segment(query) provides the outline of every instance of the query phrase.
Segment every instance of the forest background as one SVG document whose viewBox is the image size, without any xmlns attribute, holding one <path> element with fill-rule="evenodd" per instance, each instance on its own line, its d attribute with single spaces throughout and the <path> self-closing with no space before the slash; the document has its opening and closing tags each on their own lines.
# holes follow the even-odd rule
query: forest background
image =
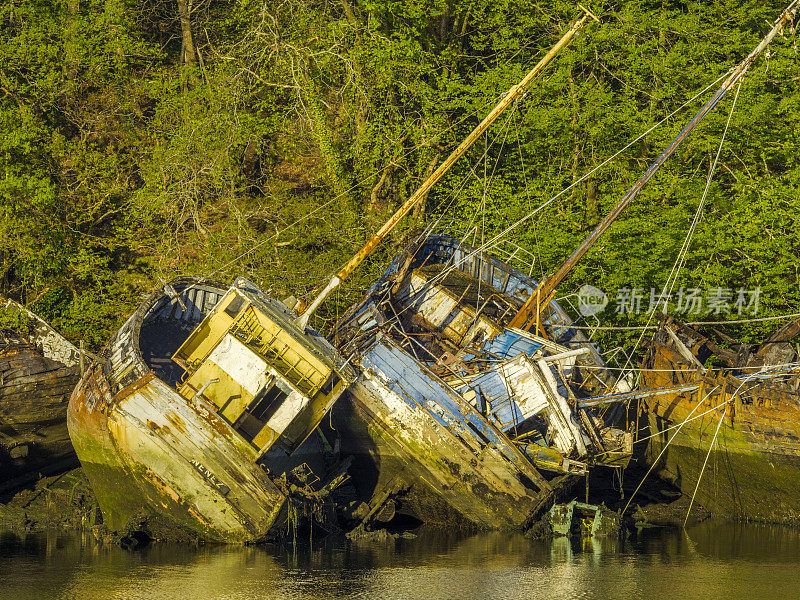
<svg viewBox="0 0 800 600">
<path fill-rule="evenodd" d="M 98 349 L 134 308 L 143 293 L 178 274 L 198 274 L 229 282 L 244 274 L 279 297 L 307 297 L 357 249 L 581 13 L 575 3 L 558 1 L 476 0 L 4 0 L 0 14 L 0 294 L 23 302 L 71 339 Z M 413 235 L 429 226 L 479 242 L 496 234 L 580 178 L 718 79 L 758 43 L 783 8 L 783 0 L 640 1 L 591 2 L 603 24 L 592 23 L 455 167 L 359 272 L 320 311 L 314 324 L 323 331 L 361 294 L 395 251 Z M 703 212 L 675 288 L 761 289 L 758 317 L 798 312 L 800 66 L 795 30 L 785 30 L 745 76 Z M 612 304 L 600 315 L 603 326 L 644 324 L 647 315 L 612 310 L 618 288 L 643 288 L 647 307 L 650 288 L 662 289 L 697 209 L 736 94 L 730 92 L 562 284 L 561 296 L 589 283 L 609 293 Z M 511 262 L 537 277 L 554 270 L 643 172 L 711 92 L 706 94 L 506 236 L 520 248 Z M 781 321 L 723 326 L 725 334 L 748 341 L 760 339 Z M 639 332 L 600 332 L 597 338 L 606 349 L 631 342 Z M 740 315 L 703 312 L 686 320 L 733 320 Z"/>
</svg>

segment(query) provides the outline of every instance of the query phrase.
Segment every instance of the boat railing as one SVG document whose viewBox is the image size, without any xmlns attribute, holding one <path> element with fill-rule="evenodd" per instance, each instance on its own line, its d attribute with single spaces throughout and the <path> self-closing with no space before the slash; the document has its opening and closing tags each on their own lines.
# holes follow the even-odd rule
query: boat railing
<svg viewBox="0 0 800 600">
<path fill-rule="evenodd" d="M 321 372 L 311 363 L 289 345 L 280 339 L 280 328 L 276 325 L 272 332 L 262 324 L 252 307 L 247 307 L 232 323 L 230 329 L 231 334 L 268 363 L 272 365 L 293 385 L 305 395 L 313 397 L 322 386 L 327 378 L 326 374 Z M 296 357 L 289 357 L 290 353 L 294 353 Z"/>
</svg>

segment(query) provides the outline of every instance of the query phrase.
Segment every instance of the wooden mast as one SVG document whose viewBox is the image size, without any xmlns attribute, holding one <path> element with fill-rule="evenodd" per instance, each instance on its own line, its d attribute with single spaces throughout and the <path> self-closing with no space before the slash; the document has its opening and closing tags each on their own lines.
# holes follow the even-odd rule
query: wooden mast
<svg viewBox="0 0 800 600">
<path fill-rule="evenodd" d="M 298 324 L 302 329 L 307 325 L 308 319 L 322 303 L 342 282 L 374 249 L 399 222 L 427 193 L 432 187 L 449 169 L 452 165 L 496 119 L 503 111 L 523 94 L 528 83 L 543 70 L 556 54 L 579 32 L 588 17 L 600 22 L 588 9 L 579 4 L 579 8 L 584 11 L 583 17 L 576 21 L 564 35 L 521 81 L 510 89 L 501 100 L 483 120 L 461 143 L 436 170 L 394 214 L 366 244 L 363 248 L 350 259 L 330 281 L 325 288 L 301 314 L 298 319 Z"/>
<path fill-rule="evenodd" d="M 701 120 L 744 75 L 751 64 L 786 24 L 792 21 L 800 6 L 800 0 L 793 0 L 776 20 L 773 28 L 752 52 L 741 62 L 730 70 L 729 74 L 721 86 L 708 102 L 702 107 L 667 148 L 639 179 L 604 219 L 600 222 L 589 236 L 566 260 L 553 275 L 543 279 L 520 310 L 508 325 L 528 330 L 536 323 L 538 333 L 541 311 L 553 300 L 557 287 L 569 273 L 575 265 L 593 245 L 630 202 L 636 197 L 643 187 L 654 175 Z"/>
</svg>

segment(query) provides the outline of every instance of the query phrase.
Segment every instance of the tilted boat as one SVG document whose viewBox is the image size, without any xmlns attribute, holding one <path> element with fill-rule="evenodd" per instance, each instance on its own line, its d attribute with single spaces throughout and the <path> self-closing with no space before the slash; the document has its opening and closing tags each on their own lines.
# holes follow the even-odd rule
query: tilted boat
<svg viewBox="0 0 800 600">
<path fill-rule="evenodd" d="M 691 328 L 672 319 L 666 319 L 654 337 L 643 365 L 643 388 L 636 393 L 646 411 L 651 431 L 648 452 L 653 463 L 685 493 L 718 515 L 759 520 L 797 523 L 800 505 L 796 495 L 800 478 L 800 410 L 797 393 L 799 373 L 795 348 L 786 342 L 800 332 L 800 324 L 791 322 L 756 349 L 740 345 L 737 352 L 732 352 Z M 755 59 L 784 27 L 791 25 L 800 7 L 800 0 L 793 0 L 776 20 L 771 30 L 748 56 L 731 70 L 723 85 L 679 136 L 687 133 L 702 117 L 744 74 Z"/>
<path fill-rule="evenodd" d="M 583 338 L 584 347 L 574 352 L 509 325 L 522 314 L 523 326 L 529 329 L 532 323 L 522 311 L 537 284 L 509 266 L 442 235 L 422 238 L 394 261 L 361 304 L 350 311 L 333 332 L 335 343 L 360 374 L 348 393 L 351 418 L 344 419 L 340 441 L 361 464 L 360 474 L 354 481 L 366 502 L 355 512 L 358 519 L 386 521 L 402 498 L 404 509 L 425 521 L 460 522 L 484 528 L 521 528 L 554 500 L 557 491 L 586 473 L 587 463 L 615 455 L 611 463 L 629 456 L 624 432 L 607 428 L 575 405 L 564 372 L 578 354 L 589 354 L 599 362 L 597 351 Z M 584 8 L 585 13 L 520 83 L 510 89 L 498 104 L 368 242 L 335 276 L 300 316 L 303 321 L 327 298 L 504 110 L 524 94 L 525 87 L 593 15 Z M 536 313 L 537 332 L 544 333 L 543 321 L 567 317 L 559 307 L 548 300 Z M 575 329 L 553 334 L 558 339 L 575 341 L 580 336 Z M 558 478 L 543 476 L 538 467 L 550 469 Z"/>
<path fill-rule="evenodd" d="M 800 524 L 800 394 L 800 366 L 794 341 L 800 329 L 800 322 L 795 321 L 779 330 L 763 343 L 755 347 L 741 346 L 733 351 L 722 347 L 693 328 L 668 318 L 653 338 L 643 365 L 643 384 L 648 388 L 642 396 L 652 436 L 647 451 L 650 461 L 658 460 L 656 473 L 680 487 L 681 491 L 715 515 L 741 519 Z M 718 366 L 712 368 L 703 367 L 710 359 Z"/>
<path fill-rule="evenodd" d="M 101 507 L 104 521 L 111 529 L 121 531 L 137 520 L 150 518 L 208 540 L 238 543 L 257 541 L 268 536 L 285 509 L 288 487 L 278 479 L 292 463 L 286 457 L 300 446 L 355 375 L 327 341 L 310 328 L 297 326 L 290 310 L 242 277 L 230 287 L 200 278 L 181 277 L 150 294 L 104 348 L 101 361 L 93 364 L 76 388 L 69 403 L 68 424 L 73 444 Z"/>
<path fill-rule="evenodd" d="M 590 462 L 603 462 L 602 450 L 608 450 L 609 438 L 618 441 L 612 448 L 617 457 L 626 457 L 625 433 L 606 429 L 605 437 L 585 407 L 619 401 L 630 395 L 616 393 L 581 402 L 571 397 L 562 372 L 561 387 L 546 363 L 546 351 L 535 358 L 528 353 L 545 351 L 544 344 L 526 349 L 514 345 L 538 343 L 524 333 L 535 324 L 535 331 L 564 342 L 548 325 L 570 330 L 569 323 L 547 321 L 560 312 L 554 300 L 558 285 L 701 121 L 742 78 L 749 67 L 779 31 L 793 19 L 800 1 L 795 0 L 779 17 L 772 30 L 745 59 L 733 68 L 715 93 L 592 232 L 552 275 L 537 283 L 525 279 L 480 253 L 450 241 L 434 239 L 428 248 L 426 238 L 391 267 L 360 306 L 349 313 L 336 331 L 337 345 L 359 366 L 360 376 L 350 391 L 352 410 L 365 425 L 360 435 L 362 449 L 382 461 L 394 452 L 416 468 L 415 478 L 463 516 L 481 526 L 519 525 L 523 514 L 535 514 L 554 494 L 553 486 L 524 463 L 514 451 L 520 449 L 506 435 L 510 422 L 516 429 L 523 424 L 506 418 L 517 414 L 536 423 L 537 412 L 525 412 L 543 396 L 548 400 L 546 431 L 537 428 L 544 450 L 534 449 L 531 464 L 544 468 L 542 458 L 551 452 L 568 479 L 570 452 L 591 456 Z M 333 280 L 321 297 L 345 277 L 353 267 L 351 260 Z M 528 381 L 535 381 L 535 390 L 514 380 L 513 373 L 521 373 L 523 365 Z M 380 466 L 377 487 L 392 490 L 392 484 L 380 482 L 390 478 Z M 379 502 L 393 492 L 379 492 L 368 512 L 380 511 Z M 496 399 L 510 407 L 502 417 L 492 402 Z M 493 458 L 493 468 L 485 468 L 481 461 L 486 455 Z M 553 362 L 569 353 L 556 351 Z M 492 374 L 491 359 L 501 363 Z M 591 354 L 591 346 L 585 343 L 582 351 Z M 393 491 L 407 493 L 399 483 Z M 435 370 L 447 365 L 450 374 Z M 572 445 L 557 442 L 563 435 Z M 537 440 L 534 425 L 531 440 Z M 590 438 L 595 446 L 588 452 Z"/>
<path fill-rule="evenodd" d="M 355 380 L 356 373 L 323 337 L 307 327 L 308 317 L 335 285 L 329 288 L 298 318 L 286 307 L 259 291 L 253 284 L 241 278 L 229 289 L 202 279 L 181 278 L 154 292 L 119 330 L 103 351 L 102 359 L 81 380 L 70 401 L 69 424 L 71 437 L 110 528 L 120 530 L 143 514 L 164 519 L 208 539 L 233 542 L 257 541 L 270 533 L 286 503 L 286 481 L 277 487 L 275 479 L 286 474 L 287 458 L 306 439 L 345 388 Z M 523 94 L 524 86 L 582 26 L 588 11 L 501 104 L 506 106 Z M 499 113 L 498 108 L 483 121 L 486 127 Z M 461 151 L 479 136 L 477 132 L 469 142 L 462 143 Z M 519 461 L 520 452 L 508 449 Z"/>
<path fill-rule="evenodd" d="M 372 287 L 364 300 L 344 316 L 334 331 L 334 343 L 358 369 L 359 377 L 333 409 L 333 421 L 344 453 L 357 457 L 351 471 L 362 498 L 368 499 L 363 516 L 382 520 L 398 511 L 428 522 L 456 523 L 483 528 L 513 529 L 526 526 L 560 495 L 567 494 L 593 466 L 624 467 L 632 449 L 632 435 L 609 426 L 580 406 L 570 384 L 578 371 L 577 356 L 586 364 L 602 365 L 601 357 L 555 301 L 540 314 L 540 323 L 548 339 L 508 326 L 537 284 L 518 270 L 455 239 L 433 234 L 411 243 Z"/>
</svg>

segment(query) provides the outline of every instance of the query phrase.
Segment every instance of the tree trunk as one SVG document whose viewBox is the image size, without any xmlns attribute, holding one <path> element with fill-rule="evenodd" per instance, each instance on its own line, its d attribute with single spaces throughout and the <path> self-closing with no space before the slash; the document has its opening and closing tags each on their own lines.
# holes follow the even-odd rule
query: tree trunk
<svg viewBox="0 0 800 600">
<path fill-rule="evenodd" d="M 599 222 L 599 210 L 597 198 L 597 180 L 593 177 L 589 177 L 586 182 L 587 192 L 586 200 L 588 221 L 589 225 L 594 225 Z"/>
<path fill-rule="evenodd" d="M 68 0 L 67 3 L 68 12 L 66 24 L 64 47 L 64 54 L 65 75 L 68 80 L 74 80 L 77 76 L 79 64 L 77 43 L 76 39 L 77 35 L 77 25 L 80 8 L 80 0 Z"/>
<path fill-rule="evenodd" d="M 191 22 L 190 18 L 191 8 L 191 0 L 177 0 L 179 16 L 181 25 L 182 37 L 182 46 L 183 50 L 181 58 L 183 64 L 186 65 L 196 62 L 196 55 L 191 28 Z"/>
<path fill-rule="evenodd" d="M 578 178 L 578 170 L 580 162 L 581 150 L 581 137 L 578 130 L 579 116 L 579 100 L 577 87 L 571 74 L 569 75 L 570 95 L 573 112 L 571 122 L 573 134 L 573 148 L 571 164 L 571 182 L 574 183 Z M 577 201 L 579 194 L 580 186 L 576 186 L 573 190 L 571 195 L 573 203 Z"/>
<path fill-rule="evenodd" d="M 426 203 L 428 194 L 426 193 L 419 201 L 414 208 L 412 214 L 413 221 L 421 221 L 425 215 Z M 422 181 L 424 182 L 434 171 L 438 163 L 441 153 L 437 153 L 429 163 Z"/>
<path fill-rule="evenodd" d="M 336 195 L 340 197 L 339 202 L 343 210 L 352 210 L 356 207 L 350 206 L 350 183 L 347 178 L 341 157 L 334 143 L 335 135 L 328 123 L 327 113 L 320 98 L 320 92 L 313 81 L 308 76 L 301 91 L 301 98 L 305 105 L 311 128 L 315 136 L 325 166 L 328 182 Z"/>
<path fill-rule="evenodd" d="M 357 20 L 354 14 L 350 5 L 347 0 L 341 0 L 343 11 L 345 16 L 350 23 L 356 23 Z"/>
</svg>

